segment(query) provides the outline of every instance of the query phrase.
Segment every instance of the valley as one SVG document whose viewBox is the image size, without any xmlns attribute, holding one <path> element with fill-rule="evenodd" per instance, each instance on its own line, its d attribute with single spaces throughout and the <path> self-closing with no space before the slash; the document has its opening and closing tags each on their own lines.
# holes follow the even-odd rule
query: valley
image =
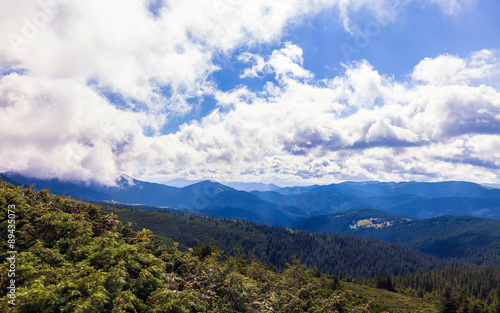
<svg viewBox="0 0 500 313">
<path fill-rule="evenodd" d="M 473 303 L 487 313 L 500 306 L 500 296 L 496 296 L 500 283 L 500 271 L 498 267 L 499 221 L 469 216 L 445 216 L 420 220 L 376 209 L 360 209 L 315 216 L 298 207 L 266 201 L 251 193 L 241 191 L 219 184 L 206 181 L 182 188 L 167 187 L 145 184 L 136 184 L 126 191 L 112 188 L 105 193 L 94 188 L 84 196 L 110 195 L 124 199 L 152 193 L 154 188 L 174 196 L 167 201 L 192 201 L 195 207 L 180 204 L 178 208 L 149 206 L 142 204 L 125 205 L 119 201 L 103 199 L 93 204 L 51 195 L 45 190 L 25 189 L 2 183 L 4 203 L 15 202 L 24 212 L 34 226 L 47 230 L 54 227 L 54 231 L 39 236 L 50 249 L 50 255 L 60 255 L 57 262 L 77 262 L 84 256 L 75 249 L 87 249 L 88 239 L 82 242 L 66 236 L 67 231 L 56 230 L 60 227 L 81 228 L 83 237 L 86 222 L 79 227 L 79 221 L 92 221 L 94 237 L 112 230 L 125 238 L 123 243 L 115 242 L 117 234 L 105 238 L 113 248 L 107 252 L 110 256 L 125 248 L 134 250 L 133 245 L 143 245 L 155 255 L 181 253 L 182 262 L 191 262 L 193 251 L 205 267 L 222 266 L 245 275 L 252 275 L 253 268 L 259 272 L 268 271 L 293 279 L 283 286 L 282 292 L 290 293 L 296 273 L 300 272 L 302 283 L 309 284 L 317 278 L 332 288 L 327 294 L 343 295 L 344 300 L 336 305 L 351 305 L 364 304 L 372 312 L 437 312 L 443 297 L 448 297 L 457 303 Z M 100 254 L 95 254 L 89 264 L 94 271 L 99 268 L 107 273 L 114 262 Z M 152 301 L 157 294 L 137 286 L 141 293 L 132 305 L 139 308 L 145 300 Z M 21 241 L 24 257 L 38 249 L 33 238 Z M 204 294 L 209 299 L 211 294 L 225 295 L 220 289 L 213 291 L 209 288 L 189 291 Z M 34 235 L 38 230 L 32 229 L 23 218 L 21 232 Z M 50 308 L 50 303 L 40 298 L 21 298 L 26 303 L 37 301 Z M 109 286 L 104 285 L 107 297 L 124 297 L 120 293 L 112 294 Z M 215 256 L 220 265 L 203 261 L 207 255 Z M 459 287 L 443 292 L 452 281 L 459 282 Z M 48 224 L 49 214 L 51 219 L 63 219 L 70 222 Z M 195 302 L 182 304 L 191 310 L 202 304 Z M 122 273 L 134 277 L 132 268 L 122 268 Z M 218 305 L 227 304 L 230 312 L 231 300 L 227 298 L 226 302 L 217 301 Z M 81 191 L 81 186 L 70 185 L 72 192 Z M 53 288 L 56 297 L 64 297 L 64 293 Z M 172 302 L 162 300 L 156 304 L 163 307 Z M 273 225 L 285 220 L 288 228 Z M 391 281 L 389 292 L 381 281 Z M 140 267 L 152 271 L 150 262 Z M 71 305 L 71 300 L 61 300 L 60 304 Z M 112 265 L 102 268 L 102 260 Z M 222 278 L 225 285 L 232 280 Z M 281 307 L 283 303 L 272 303 L 276 307 Z M 63 186 L 53 181 L 54 187 Z M 78 245 L 67 245 L 68 240 Z M 265 294 L 261 288 L 256 294 Z M 173 304 L 180 299 L 172 298 Z M 37 215 L 40 210 L 46 215 Z M 136 279 L 127 284 L 136 284 Z M 84 213 L 86 217 L 77 217 Z"/>
</svg>

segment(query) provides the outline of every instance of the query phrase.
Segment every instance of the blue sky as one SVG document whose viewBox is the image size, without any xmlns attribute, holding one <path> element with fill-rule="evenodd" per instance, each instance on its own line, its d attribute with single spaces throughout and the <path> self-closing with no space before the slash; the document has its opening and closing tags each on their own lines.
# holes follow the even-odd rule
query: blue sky
<svg viewBox="0 0 500 313">
<path fill-rule="evenodd" d="M 366 47 L 363 41 L 356 41 L 359 37 L 363 38 L 363 34 L 351 34 L 345 31 L 338 17 L 338 10 L 333 8 L 307 18 L 300 25 L 288 27 L 279 42 L 257 47 L 244 47 L 245 51 L 249 50 L 256 53 L 265 54 L 279 48 L 283 41 L 289 41 L 301 47 L 303 51 L 304 67 L 314 73 L 317 78 L 331 78 L 342 73 L 341 63 L 366 59 L 382 74 L 392 75 L 403 80 L 424 57 L 436 57 L 442 54 L 450 54 L 465 57 L 475 51 L 486 49 L 498 49 L 500 45 L 500 22 L 499 17 L 500 5 L 499 1 L 488 0 L 476 2 L 466 7 L 459 15 L 445 15 L 438 6 L 413 3 L 406 7 L 402 7 L 392 23 L 381 24 L 373 12 L 366 12 L 352 16 L 352 23 L 363 31 L 369 26 Z M 217 83 L 223 89 L 230 89 L 239 84 L 252 84 L 252 82 L 239 80 L 238 76 L 244 67 L 241 63 L 224 64 L 221 71 L 214 74 Z M 342 44 L 353 48 L 352 54 L 343 54 Z M 240 49 L 230 56 L 233 62 Z"/>
<path fill-rule="evenodd" d="M 328 183 L 348 180 L 415 181 L 465 180 L 485 183 L 500 183 L 500 2 L 492 0 L 357 0 L 265 1 L 215 0 L 211 2 L 166 0 L 88 1 L 81 3 L 53 0 L 22 0 L 0 4 L 0 133 L 4 147 L 0 153 L 0 172 L 15 171 L 29 176 L 98 182 L 110 185 L 123 174 L 140 179 L 159 182 L 177 178 L 229 181 L 291 183 Z"/>
</svg>

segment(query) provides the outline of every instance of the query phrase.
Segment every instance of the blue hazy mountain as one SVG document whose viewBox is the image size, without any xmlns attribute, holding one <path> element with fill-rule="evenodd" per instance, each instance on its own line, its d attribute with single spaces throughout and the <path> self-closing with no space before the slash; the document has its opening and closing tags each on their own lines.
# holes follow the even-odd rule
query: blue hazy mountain
<svg viewBox="0 0 500 313">
<path fill-rule="evenodd" d="M 254 183 L 231 182 L 224 182 L 224 185 L 231 187 L 238 190 L 250 192 L 251 191 L 277 191 L 282 189 L 282 188 L 274 184 Z"/>
<path fill-rule="evenodd" d="M 369 208 L 380 209 L 414 218 L 427 218 L 448 215 L 465 215 L 496 219 L 500 219 L 500 190 L 467 182 L 447 182 L 425 183 L 410 182 L 405 183 L 365 182 L 347 182 L 332 185 L 291 188 L 285 188 L 277 192 L 266 192 L 252 191 L 253 194 L 264 200 L 282 205 L 297 206 L 312 215 L 322 215 L 354 209 Z"/>
<path fill-rule="evenodd" d="M 234 212 L 227 209 L 232 208 L 247 211 L 238 213 L 247 217 L 253 214 L 258 214 L 255 219 L 245 218 L 250 220 L 261 221 L 263 216 L 268 222 L 268 224 L 279 225 L 287 225 L 294 221 L 301 219 L 307 216 L 303 210 L 292 206 L 281 205 L 266 201 L 250 193 L 234 189 L 216 182 L 204 181 L 182 188 L 182 191 L 186 193 L 186 198 L 190 201 L 183 204 L 180 208 L 195 209 L 217 216 L 231 218 L 235 216 L 241 216 Z M 215 209 L 225 209 L 219 210 L 212 211 Z M 211 209 L 211 211 L 206 210 Z"/>
<path fill-rule="evenodd" d="M 402 182 L 398 183 L 390 182 L 381 182 L 370 181 L 366 182 L 347 182 L 322 186 L 318 186 L 307 191 L 313 193 L 325 193 L 323 192 L 351 195 L 359 197 L 387 197 L 405 194 L 409 194 L 427 198 L 457 197 L 480 198 L 487 198 L 500 199 L 500 190 L 495 188 L 490 188 L 474 183 L 458 181 L 432 182 Z"/>
<path fill-rule="evenodd" d="M 35 189 L 48 189 L 55 194 L 64 194 L 80 200 L 119 203 L 133 205 L 139 204 L 156 207 L 167 207 L 183 209 L 197 213 L 202 213 L 230 218 L 240 218 L 268 224 L 285 226 L 291 223 L 307 217 L 306 213 L 299 208 L 287 205 L 281 205 L 263 200 L 252 194 L 229 187 L 216 182 L 208 181 L 203 181 L 181 188 L 140 181 L 124 176 L 112 187 L 74 182 L 61 181 L 56 179 L 44 180 L 27 178 L 17 174 L 8 173 L 1 175 L 3 179 L 15 184 L 28 186 L 34 184 Z"/>
<path fill-rule="evenodd" d="M 28 186 L 34 184 L 36 189 L 49 189 L 54 193 L 67 195 L 81 200 L 116 202 L 126 204 L 139 204 L 156 207 L 167 207 L 198 211 L 205 210 L 205 214 L 229 217 L 241 216 L 246 219 L 269 224 L 285 226 L 311 216 L 326 215 L 347 210 L 367 208 L 378 209 L 416 219 L 428 218 L 449 215 L 460 215 L 500 219 L 500 190 L 467 182 L 448 182 L 426 183 L 411 182 L 403 183 L 369 182 L 349 182 L 320 186 L 313 186 L 278 188 L 274 191 L 258 191 L 246 192 L 213 181 L 201 181 L 182 188 L 141 181 L 124 176 L 112 187 L 74 182 L 63 181 L 55 179 L 47 180 L 27 178 L 17 174 L 7 173 L 2 177 L 15 184 Z"/>
</svg>

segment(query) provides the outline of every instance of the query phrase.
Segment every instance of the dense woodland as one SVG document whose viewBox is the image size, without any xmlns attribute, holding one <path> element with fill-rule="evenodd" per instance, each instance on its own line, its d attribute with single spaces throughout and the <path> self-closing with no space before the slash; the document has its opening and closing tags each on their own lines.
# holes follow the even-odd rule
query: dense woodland
<svg viewBox="0 0 500 313">
<path fill-rule="evenodd" d="M 305 229 L 316 232 L 324 232 L 348 234 L 398 243 L 441 258 L 451 258 L 477 264 L 500 264 L 500 221 L 468 216 L 444 216 L 420 220 L 415 220 L 381 210 L 367 209 L 360 209 L 332 214 L 312 217 L 301 221 L 293 225 L 298 229 Z M 371 227 L 353 227 L 359 221 L 368 221 L 378 224 Z"/>
<path fill-rule="evenodd" d="M 464 303 L 476 303 L 476 307 L 484 309 L 495 304 L 496 294 L 500 287 L 500 266 L 496 264 L 478 266 L 473 262 L 481 258 L 469 253 L 475 248 L 472 244 L 461 257 L 461 260 L 441 258 L 427 255 L 415 250 L 386 242 L 335 234 L 314 233 L 258 224 L 246 221 L 235 221 L 223 218 L 174 213 L 147 207 L 134 208 L 105 206 L 105 210 L 115 212 L 122 221 L 136 223 L 136 228 L 147 227 L 162 237 L 165 242 L 179 241 L 183 249 L 196 246 L 203 241 L 205 236 L 212 238 L 213 242 L 223 250 L 230 252 L 238 248 L 246 258 L 256 259 L 272 267 L 283 269 L 295 254 L 305 265 L 313 270 L 338 276 L 348 281 L 355 281 L 386 289 L 391 289 L 377 282 L 382 277 L 385 281 L 388 277 L 400 292 L 431 300 L 440 298 L 447 287 L 451 288 L 451 298 Z M 434 231 L 432 243 L 440 240 L 440 233 Z M 450 229 L 445 229 L 444 233 L 450 233 Z M 423 223 L 428 231 L 427 223 Z M 471 227 L 479 226 L 474 223 Z M 498 249 L 492 246 L 492 250 Z"/>
<path fill-rule="evenodd" d="M 374 270 L 379 267 L 367 264 L 386 253 L 402 259 L 402 265 L 390 264 L 381 266 L 380 271 L 401 271 L 401 275 L 375 275 L 367 270 L 345 267 L 345 273 L 332 269 L 320 270 L 313 264 L 306 266 L 301 262 L 301 249 L 312 243 L 316 235 L 271 227 L 261 240 L 276 241 L 276 248 L 293 239 L 298 258 L 292 258 L 283 266 L 273 266 L 271 260 L 263 263 L 251 248 L 253 242 L 242 243 L 240 248 L 224 253 L 218 246 L 218 239 L 194 234 L 183 244 L 173 242 L 169 247 L 157 240 L 152 232 L 136 222 L 142 229 L 135 232 L 131 224 L 120 222 L 115 214 L 102 210 L 99 206 L 53 195 L 47 192 L 21 188 L 0 182 L 0 237 L 7 238 L 7 205 L 16 205 L 16 249 L 18 253 L 16 268 L 16 306 L 10 305 L 4 293 L 0 297 L 0 311 L 5 312 L 439 312 L 500 312 L 498 268 L 458 267 L 426 255 L 421 268 L 409 268 L 407 262 L 416 255 L 406 256 L 407 251 L 417 252 L 397 245 L 376 242 L 366 250 L 366 255 L 359 256 L 348 246 L 368 244 L 368 240 L 345 236 L 336 238 L 323 234 L 315 239 L 322 244 L 311 249 L 334 245 L 339 252 L 330 254 L 330 263 L 367 263 L 365 267 Z M 0 256 L 0 288 L 5 291 L 9 283 L 6 240 L 2 240 Z M 259 226 L 235 221 L 227 221 L 234 225 L 233 237 L 242 236 L 242 226 L 250 233 L 256 233 Z M 160 213 L 186 220 L 185 224 L 200 223 L 208 218 Z M 161 234 L 164 242 L 176 237 L 165 231 Z M 283 239 L 274 239 L 274 232 L 283 234 Z M 285 246 L 277 252 L 284 253 L 291 246 Z M 119 214 L 123 213 L 117 207 L 112 209 Z M 386 249 L 374 256 L 377 249 Z M 271 256 L 274 251 L 263 251 Z M 311 258 L 323 257 L 318 253 Z M 221 225 L 221 220 L 211 220 Z M 238 240 L 251 240 L 245 237 Z"/>
<path fill-rule="evenodd" d="M 224 252 L 231 252 L 236 248 L 240 249 L 242 254 L 247 258 L 251 257 L 282 270 L 288 262 L 290 264 L 293 254 L 308 266 L 317 268 L 322 272 L 337 275 L 350 276 L 357 279 L 371 278 L 377 275 L 402 275 L 408 272 L 425 271 L 443 268 L 447 265 L 453 265 L 457 262 L 443 260 L 397 244 L 345 235 L 318 233 L 313 233 L 274 226 L 268 226 L 246 221 L 236 221 L 223 218 L 171 213 L 159 211 L 133 209 L 122 207 L 106 207 L 105 209 L 116 214 L 125 223 L 131 222 L 137 224 L 136 230 L 144 228 L 151 229 L 154 233 L 178 242 L 187 247 L 194 247 L 208 235 Z"/>
</svg>

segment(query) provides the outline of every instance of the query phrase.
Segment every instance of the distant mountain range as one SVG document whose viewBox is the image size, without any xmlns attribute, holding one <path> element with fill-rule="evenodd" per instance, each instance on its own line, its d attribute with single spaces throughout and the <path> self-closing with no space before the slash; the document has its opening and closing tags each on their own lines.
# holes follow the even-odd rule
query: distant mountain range
<svg viewBox="0 0 500 313">
<path fill-rule="evenodd" d="M 48 180 L 34 179 L 11 173 L 1 174 L 2 179 L 15 184 L 28 186 L 34 184 L 36 189 L 47 189 L 56 194 L 64 194 L 81 200 L 130 204 L 138 204 L 156 207 L 168 207 L 186 210 L 190 212 L 236 219 L 243 219 L 271 225 L 289 226 L 315 216 L 322 216 L 355 209 L 377 209 L 414 219 L 420 219 L 444 216 L 473 216 L 500 220 L 500 189 L 482 186 L 474 183 L 455 181 L 430 183 L 410 182 L 397 183 L 385 182 L 349 182 L 320 186 L 290 187 L 282 188 L 275 185 L 239 183 L 231 183 L 233 187 L 210 181 L 202 181 L 181 188 L 136 180 L 125 176 L 113 187 L 62 181 L 55 179 Z"/>
<path fill-rule="evenodd" d="M 447 181 L 449 182 L 423 183 L 416 182 L 396 183 L 374 182 L 350 182 L 321 186 L 284 188 L 277 192 L 266 192 L 252 191 L 253 194 L 264 200 L 282 205 L 297 206 L 312 216 L 329 214 L 354 209 L 368 208 L 381 209 L 393 213 L 407 216 L 418 219 L 435 217 L 447 215 L 464 215 L 496 219 L 500 219 L 500 190 L 473 183 Z"/>
<path fill-rule="evenodd" d="M 449 259 L 464 259 L 478 264 L 489 263 L 500 263 L 500 190 L 467 182 L 409 183 L 350 182 L 322 186 L 290 187 L 267 186 L 256 184 L 262 191 L 243 191 L 213 181 L 202 181 L 181 188 L 140 181 L 127 177 L 122 177 L 115 187 L 109 187 L 56 180 L 33 179 L 10 173 L 1 175 L 2 179 L 16 185 L 33 185 L 38 189 L 48 189 L 57 194 L 62 194 L 83 200 L 118 204 L 139 205 L 144 209 L 158 208 L 175 208 L 184 212 L 257 222 L 263 224 L 308 230 L 312 232 L 337 233 L 382 240 L 402 244 L 428 254 Z M 239 185 L 249 189 L 252 185 Z M 269 188 L 275 190 L 263 191 Z"/>
<path fill-rule="evenodd" d="M 53 193 L 71 196 L 76 199 L 91 201 L 119 203 L 133 205 L 139 204 L 148 206 L 177 208 L 207 215 L 215 215 L 228 218 L 250 220 L 260 223 L 285 226 L 308 216 L 304 211 L 298 208 L 277 204 L 263 200 L 250 193 L 234 189 L 216 182 L 206 181 L 199 182 L 182 188 L 173 187 L 160 184 L 140 181 L 125 177 L 118 181 L 116 187 L 107 187 L 94 184 L 87 184 L 71 182 L 66 182 L 55 179 L 48 180 L 32 179 L 20 175 L 7 173 L 1 175 L 4 180 L 14 184 L 28 186 L 32 184 L 38 189 L 48 189 Z"/>
<path fill-rule="evenodd" d="M 232 182 L 222 182 L 222 184 L 235 189 L 248 192 L 253 191 L 277 191 L 282 188 L 274 184 L 254 183 Z M 176 179 L 171 180 L 162 182 L 164 185 L 181 188 L 203 181 L 204 180 L 198 180 Z"/>
</svg>

